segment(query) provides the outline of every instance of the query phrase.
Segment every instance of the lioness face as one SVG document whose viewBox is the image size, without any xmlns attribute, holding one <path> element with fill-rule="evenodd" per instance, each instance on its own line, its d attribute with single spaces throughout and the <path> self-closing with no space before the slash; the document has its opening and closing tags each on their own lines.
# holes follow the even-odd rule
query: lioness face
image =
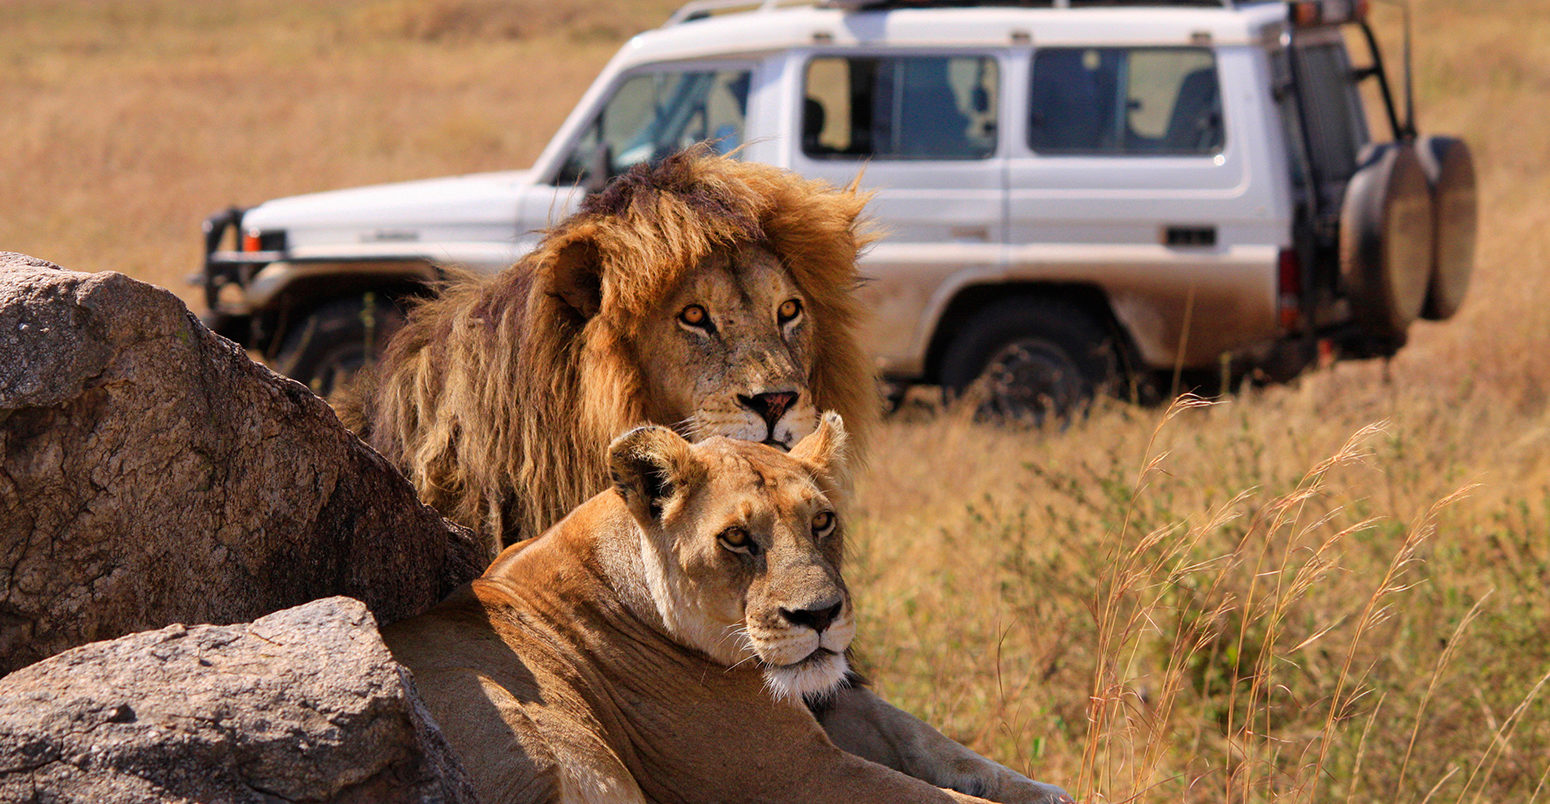
<svg viewBox="0 0 1550 804">
<path fill-rule="evenodd" d="M 647 388 L 642 396 L 658 406 L 649 412 L 651 421 L 671 424 L 692 441 L 718 435 L 741 440 L 760 442 L 787 449 L 816 428 L 817 414 L 809 387 L 815 330 L 804 298 L 777 257 L 761 246 L 747 245 L 735 250 L 717 252 L 691 271 L 643 328 L 641 363 Z"/>
<path fill-rule="evenodd" d="M 663 428 L 642 428 L 616 441 L 610 452 L 616 481 L 643 530 L 643 559 L 653 599 L 672 637 L 729 667 L 753 661 L 763 668 L 766 684 L 776 697 L 795 701 L 829 693 L 844 680 L 848 667 L 844 654 L 856 632 L 850 598 L 840 571 L 843 527 L 830 494 L 844 437 L 838 415 L 827 414 L 816 432 L 799 442 L 789 456 L 760 445 L 716 437 L 692 446 Z M 658 434 L 646 451 L 620 443 L 642 432 Z M 666 456 L 663 461 L 637 459 L 645 452 Z M 617 457 L 633 449 L 637 457 L 623 462 Z M 652 487 L 662 490 L 653 506 Z"/>
</svg>

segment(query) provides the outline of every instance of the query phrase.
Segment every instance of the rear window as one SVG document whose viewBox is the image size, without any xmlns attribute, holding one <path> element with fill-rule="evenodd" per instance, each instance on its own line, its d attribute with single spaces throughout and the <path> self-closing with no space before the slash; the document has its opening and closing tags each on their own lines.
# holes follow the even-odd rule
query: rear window
<svg viewBox="0 0 1550 804">
<path fill-rule="evenodd" d="M 1035 152 L 1050 154 L 1107 154 L 1111 155 L 1210 154 L 1221 152 L 1225 141 L 1220 89 L 1213 52 L 1206 48 L 1044 48 L 1035 53 L 1030 91 L 1029 145 Z"/>
<path fill-rule="evenodd" d="M 809 157 L 819 159 L 961 160 L 989 158 L 996 150 L 997 66 L 993 58 L 969 56 L 913 56 L 905 57 L 818 57 L 809 62 L 805 73 L 802 148 Z"/>
<path fill-rule="evenodd" d="M 1338 43 L 1320 43 L 1299 47 L 1295 53 L 1311 148 L 1310 159 L 1321 183 L 1326 186 L 1340 186 L 1355 170 L 1359 154 L 1369 137 L 1350 63 L 1343 46 Z"/>
</svg>

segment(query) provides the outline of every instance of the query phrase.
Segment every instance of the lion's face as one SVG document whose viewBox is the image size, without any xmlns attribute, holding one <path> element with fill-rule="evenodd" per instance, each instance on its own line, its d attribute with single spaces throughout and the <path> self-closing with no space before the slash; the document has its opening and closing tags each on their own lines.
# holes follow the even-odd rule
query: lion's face
<svg viewBox="0 0 1550 804">
<path fill-rule="evenodd" d="M 843 458 L 844 428 L 835 414 L 827 414 L 816 432 L 797 443 L 789 456 L 763 446 L 717 437 L 692 446 L 664 427 L 641 428 L 615 441 L 609 452 L 615 483 L 643 530 L 643 566 L 655 605 L 672 637 L 730 667 L 754 660 L 763 668 L 766 683 L 776 697 L 793 700 L 828 693 L 843 681 L 848 668 L 844 654 L 855 632 L 851 600 L 840 572 L 843 528 L 832 495 Z"/>
<path fill-rule="evenodd" d="M 818 419 L 809 382 L 814 354 L 814 327 L 808 305 L 785 266 L 768 250 L 752 244 L 733 250 L 716 252 L 691 270 L 642 325 L 639 358 L 645 397 L 656 407 L 648 412 L 651 421 L 669 423 L 693 441 L 716 435 L 788 448 L 813 431 Z"/>
</svg>

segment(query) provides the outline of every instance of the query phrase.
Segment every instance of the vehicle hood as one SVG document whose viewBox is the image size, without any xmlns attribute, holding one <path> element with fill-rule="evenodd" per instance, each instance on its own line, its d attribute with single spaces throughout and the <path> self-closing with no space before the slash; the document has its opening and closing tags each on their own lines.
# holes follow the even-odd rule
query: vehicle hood
<svg viewBox="0 0 1550 804">
<path fill-rule="evenodd" d="M 243 219 L 244 230 L 285 230 L 290 249 L 358 243 L 476 241 L 511 241 L 516 239 L 520 201 L 523 191 L 532 186 L 532 170 L 485 173 L 361 187 L 274 199 L 248 210 Z"/>
</svg>

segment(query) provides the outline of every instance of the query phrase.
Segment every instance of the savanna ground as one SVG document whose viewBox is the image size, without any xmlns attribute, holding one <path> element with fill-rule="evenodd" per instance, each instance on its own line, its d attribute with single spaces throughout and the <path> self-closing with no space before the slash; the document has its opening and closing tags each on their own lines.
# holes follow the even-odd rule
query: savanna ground
<svg viewBox="0 0 1550 804">
<path fill-rule="evenodd" d="M 1482 237 L 1472 299 L 1453 322 L 1415 326 L 1411 344 L 1391 363 L 1341 364 L 1210 407 L 1141 409 L 1112 404 L 1061 433 L 998 432 L 945 416 L 890 421 L 859 484 L 851 579 L 863 608 L 863 643 L 882 693 L 985 753 L 1095 801 L 1529 801 L 1544 795 L 1550 767 L 1550 594 L 1550 357 L 1550 0 L 1415 0 L 1417 89 L 1423 130 L 1467 135 L 1481 172 Z M 621 39 L 664 19 L 673 3 L 555 5 L 534 0 L 351 0 L 333 3 L 0 0 L 0 245 L 83 270 L 116 269 L 168 287 L 198 305 L 182 278 L 198 266 L 198 220 L 223 205 L 354 184 L 526 166 Z M 1394 31 L 1398 14 L 1380 5 L 1377 22 Z"/>
</svg>

